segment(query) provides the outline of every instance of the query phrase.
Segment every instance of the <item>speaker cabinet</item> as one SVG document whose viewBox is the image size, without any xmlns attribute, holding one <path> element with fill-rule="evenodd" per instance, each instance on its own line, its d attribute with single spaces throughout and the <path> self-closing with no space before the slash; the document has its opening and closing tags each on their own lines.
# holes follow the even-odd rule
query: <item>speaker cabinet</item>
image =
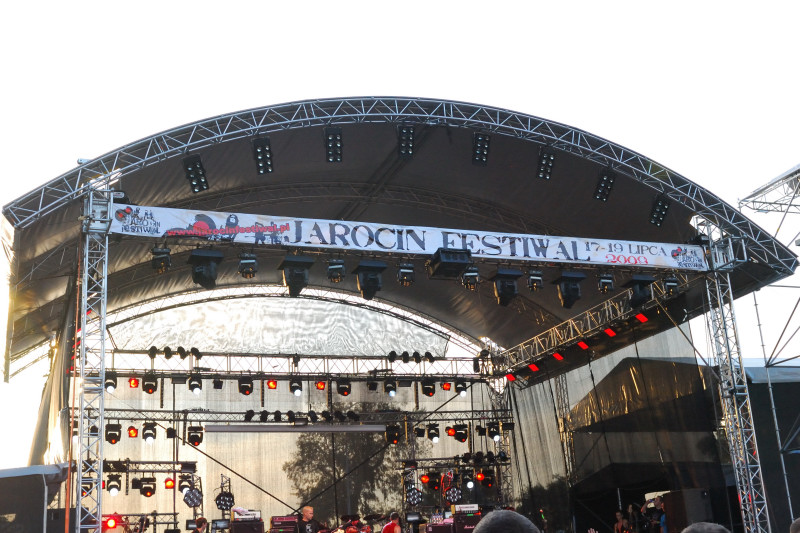
<svg viewBox="0 0 800 533">
<path fill-rule="evenodd" d="M 713 522 L 713 517 L 708 489 L 687 489 L 680 491 L 672 491 L 663 495 L 663 501 L 666 517 L 668 533 L 679 533 L 687 526 L 697 522 Z"/>
</svg>

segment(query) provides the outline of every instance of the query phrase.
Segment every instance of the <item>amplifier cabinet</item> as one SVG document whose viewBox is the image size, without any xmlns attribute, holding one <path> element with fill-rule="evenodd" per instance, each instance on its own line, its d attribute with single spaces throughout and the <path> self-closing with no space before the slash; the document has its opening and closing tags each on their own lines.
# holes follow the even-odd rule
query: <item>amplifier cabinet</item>
<svg viewBox="0 0 800 533">
<path fill-rule="evenodd" d="M 235 521 L 231 523 L 231 533 L 264 533 L 264 525 L 263 521 Z"/>
</svg>

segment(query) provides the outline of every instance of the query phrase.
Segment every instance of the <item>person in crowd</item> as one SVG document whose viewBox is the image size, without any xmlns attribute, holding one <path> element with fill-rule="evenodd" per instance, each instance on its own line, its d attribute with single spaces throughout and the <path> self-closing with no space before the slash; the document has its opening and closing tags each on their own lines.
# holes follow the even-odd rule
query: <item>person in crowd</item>
<svg viewBox="0 0 800 533">
<path fill-rule="evenodd" d="M 401 533 L 401 527 L 399 524 L 400 520 L 400 516 L 398 512 L 393 512 L 389 515 L 390 520 L 382 529 L 381 533 Z"/>
<path fill-rule="evenodd" d="M 798 518 L 794 520 L 790 526 L 790 533 L 800 533 L 800 518 Z"/>
<path fill-rule="evenodd" d="M 623 514 L 622 510 L 618 510 L 615 512 L 615 516 L 616 520 L 613 527 L 613 532 L 616 533 L 622 533 Z"/>
<path fill-rule="evenodd" d="M 208 520 L 204 517 L 200 516 L 195 519 L 195 526 L 196 524 L 195 533 L 206 533 L 208 525 Z"/>
<path fill-rule="evenodd" d="M 723 526 L 719 524 L 707 522 L 696 522 L 683 529 L 681 533 L 731 533 L 728 529 Z"/>
<path fill-rule="evenodd" d="M 648 533 L 667 533 L 666 516 L 663 506 L 663 501 L 660 495 L 654 498 L 646 501 L 641 508 L 641 513 L 646 516 L 644 523 L 645 529 Z M 654 506 L 650 508 L 647 507 L 650 502 Z"/>
<path fill-rule="evenodd" d="M 627 517 L 632 533 L 641 533 L 642 527 L 642 515 L 639 511 L 639 505 L 632 503 L 628 505 L 627 512 Z"/>
<path fill-rule="evenodd" d="M 515 511 L 505 510 L 496 510 L 489 513 L 482 518 L 473 531 L 473 533 L 540 533 L 539 529 L 528 519 Z"/>
</svg>

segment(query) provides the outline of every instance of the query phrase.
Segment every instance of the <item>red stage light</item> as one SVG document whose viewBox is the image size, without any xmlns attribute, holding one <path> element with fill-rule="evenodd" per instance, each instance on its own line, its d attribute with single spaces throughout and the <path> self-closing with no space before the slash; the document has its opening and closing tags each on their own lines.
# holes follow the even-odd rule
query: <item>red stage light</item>
<svg viewBox="0 0 800 533">
<path fill-rule="evenodd" d="M 641 313 L 639 313 L 634 317 L 642 323 L 644 323 L 648 321 L 648 317 Z"/>
<path fill-rule="evenodd" d="M 556 352 L 555 351 L 552 355 L 555 359 L 560 361 L 564 359 L 564 358 L 560 353 Z"/>
<path fill-rule="evenodd" d="M 446 434 L 449 436 L 454 436 L 456 432 L 454 428 L 449 426 L 447 427 L 446 428 Z"/>
<path fill-rule="evenodd" d="M 317 390 L 325 390 L 326 383 L 324 382 L 326 381 L 317 381 L 315 384 Z"/>
<path fill-rule="evenodd" d="M 516 377 L 511 373 L 507 373 L 506 376 L 505 376 L 508 381 L 512 382 L 516 380 Z"/>
<path fill-rule="evenodd" d="M 135 377 L 130 377 L 128 381 L 129 383 L 129 387 L 132 388 L 138 388 L 139 384 L 139 379 Z"/>
<path fill-rule="evenodd" d="M 138 435 L 138 430 L 136 427 L 132 426 L 130 426 L 127 431 L 130 438 L 136 438 Z"/>
<path fill-rule="evenodd" d="M 273 390 L 277 388 L 277 381 L 275 380 L 268 380 L 267 383 L 267 388 Z"/>
<path fill-rule="evenodd" d="M 424 484 L 428 484 L 430 480 L 430 478 L 428 475 L 424 474 L 420 476 L 420 482 Z"/>
<path fill-rule="evenodd" d="M 452 387 L 452 384 L 449 382 L 444 382 L 441 384 L 441 388 L 446 391 L 450 391 Z"/>
<path fill-rule="evenodd" d="M 484 473 L 480 472 L 477 472 L 475 476 L 475 479 L 479 481 L 483 481 L 485 478 L 485 477 Z"/>
<path fill-rule="evenodd" d="M 532 363 L 528 365 L 528 367 L 531 371 L 535 372 L 539 371 L 539 367 L 533 363 Z"/>
<path fill-rule="evenodd" d="M 167 477 L 165 480 L 165 488 L 168 489 L 174 489 L 175 487 L 175 482 L 173 478 Z"/>
<path fill-rule="evenodd" d="M 617 335 L 615 331 L 614 330 L 610 328 L 606 328 L 604 331 L 609 337 L 613 337 Z"/>
<path fill-rule="evenodd" d="M 106 529 L 112 529 L 116 528 L 117 524 L 116 518 L 112 517 L 107 519 L 106 518 L 105 525 Z"/>
<path fill-rule="evenodd" d="M 586 350 L 589 348 L 588 344 L 587 344 L 583 341 L 579 341 L 577 344 L 581 349 Z"/>
</svg>

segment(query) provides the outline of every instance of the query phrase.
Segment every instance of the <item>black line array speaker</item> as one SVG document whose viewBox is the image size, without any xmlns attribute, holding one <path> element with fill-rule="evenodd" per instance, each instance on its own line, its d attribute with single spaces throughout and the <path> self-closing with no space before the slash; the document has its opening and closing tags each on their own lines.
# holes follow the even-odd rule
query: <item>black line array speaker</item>
<svg viewBox="0 0 800 533">
<path fill-rule="evenodd" d="M 686 490 L 668 492 L 663 495 L 663 501 L 666 517 L 668 533 L 679 533 L 687 526 L 697 522 L 712 522 L 713 518 L 710 497 L 707 489 L 684 489 Z"/>
</svg>

